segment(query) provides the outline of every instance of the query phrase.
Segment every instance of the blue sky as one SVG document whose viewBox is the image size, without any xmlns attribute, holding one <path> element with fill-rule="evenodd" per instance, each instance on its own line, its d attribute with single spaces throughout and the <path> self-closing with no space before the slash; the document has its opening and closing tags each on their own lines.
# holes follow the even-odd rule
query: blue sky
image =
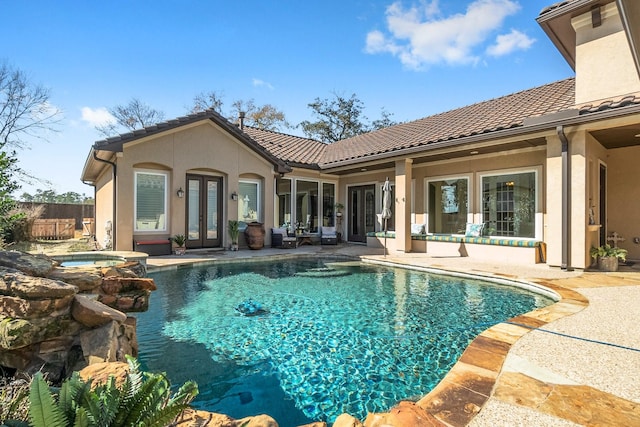
<svg viewBox="0 0 640 427">
<path fill-rule="evenodd" d="M 3 1 L 4 20 L 0 28 L 0 60 L 26 72 L 32 81 L 51 89 L 50 102 L 64 113 L 56 134 L 47 135 L 49 142 L 34 141 L 30 149 L 19 153 L 20 166 L 40 178 L 48 179 L 57 193 L 72 191 L 93 196 L 93 188 L 80 182 L 81 171 L 92 143 L 102 138 L 93 127 L 108 118 L 107 109 L 136 98 L 165 113 L 166 120 L 186 114 L 196 94 L 213 90 L 222 95 L 226 111 L 235 100 L 254 100 L 256 105 L 271 104 L 285 113 L 290 124 L 313 118 L 307 104 L 318 98 L 331 98 L 333 92 L 348 96 L 355 93 L 365 106 L 368 119 L 378 119 L 383 108 L 397 121 L 408 121 L 570 77 L 574 74 L 535 21 L 541 10 L 556 0 L 466 0 L 380 1 L 376 0 L 274 1 L 104 1 Z M 24 185 L 18 194 L 49 188 L 44 184 Z"/>
</svg>

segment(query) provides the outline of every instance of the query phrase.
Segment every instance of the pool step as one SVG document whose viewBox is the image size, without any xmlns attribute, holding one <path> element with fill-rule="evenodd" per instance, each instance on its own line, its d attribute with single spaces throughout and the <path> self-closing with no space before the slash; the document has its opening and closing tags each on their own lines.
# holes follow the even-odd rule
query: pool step
<svg viewBox="0 0 640 427">
<path fill-rule="evenodd" d="M 322 278 L 339 277 L 346 276 L 351 274 L 351 272 L 344 270 L 337 270 L 332 268 L 324 267 L 318 268 L 313 268 L 303 272 L 296 273 L 296 276 L 306 277 L 313 278 Z"/>
</svg>

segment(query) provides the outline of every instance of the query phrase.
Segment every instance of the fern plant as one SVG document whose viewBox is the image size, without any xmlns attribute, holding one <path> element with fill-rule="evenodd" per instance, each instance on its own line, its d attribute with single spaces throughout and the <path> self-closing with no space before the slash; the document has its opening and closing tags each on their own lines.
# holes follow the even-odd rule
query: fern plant
<svg viewBox="0 0 640 427">
<path fill-rule="evenodd" d="M 29 422 L 34 427 L 131 427 L 135 426 L 160 427 L 169 425 L 188 408 L 189 404 L 198 393 L 196 382 L 188 381 L 172 395 L 170 383 L 164 374 L 141 372 L 139 364 L 134 358 L 127 356 L 129 371 L 123 385 L 118 387 L 115 379 L 112 375 L 105 384 L 99 385 L 92 389 L 92 380 L 83 381 L 76 372 L 57 390 L 50 388 L 40 372 L 35 375 L 30 388 Z"/>
</svg>

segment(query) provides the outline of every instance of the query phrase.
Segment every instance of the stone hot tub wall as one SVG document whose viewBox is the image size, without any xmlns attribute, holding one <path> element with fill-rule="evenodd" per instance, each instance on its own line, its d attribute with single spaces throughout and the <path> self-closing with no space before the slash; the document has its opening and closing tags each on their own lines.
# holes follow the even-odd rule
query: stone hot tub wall
<svg viewBox="0 0 640 427">
<path fill-rule="evenodd" d="M 136 319 L 124 313 L 147 311 L 151 291 L 156 289 L 153 279 L 145 278 L 146 272 L 145 267 L 136 261 L 108 267 L 91 266 L 71 267 L 60 267 L 57 262 L 47 257 L 14 251 L 0 251 L 0 369 L 30 374 L 40 370 L 48 374 L 51 381 L 57 382 L 69 375 L 73 371 L 94 363 L 124 361 L 125 353 L 137 357 Z"/>
</svg>

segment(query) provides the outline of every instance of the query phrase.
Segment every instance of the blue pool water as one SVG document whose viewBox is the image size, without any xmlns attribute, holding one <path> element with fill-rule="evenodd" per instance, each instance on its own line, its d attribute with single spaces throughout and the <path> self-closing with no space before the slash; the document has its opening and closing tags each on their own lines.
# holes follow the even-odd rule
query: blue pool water
<svg viewBox="0 0 640 427">
<path fill-rule="evenodd" d="M 490 325 L 554 302 L 548 298 L 526 291 L 481 281 L 429 274 L 422 272 L 358 264 L 326 263 L 318 259 L 284 262 L 230 264 L 150 274 L 155 280 L 159 290 L 152 293 L 149 312 L 138 314 L 138 335 L 141 363 L 145 369 L 167 373 L 173 384 L 178 385 L 191 378 L 199 384 L 200 393 L 193 405 L 208 411 L 224 413 L 236 418 L 265 413 L 275 418 L 281 427 L 295 426 L 319 420 L 330 422 L 345 411 L 363 420 L 367 412 L 386 411 L 401 399 L 417 399 L 429 392 L 450 369 L 473 338 Z M 255 316 L 245 316 L 235 309 L 243 304 L 259 304 L 264 311 Z"/>
</svg>

